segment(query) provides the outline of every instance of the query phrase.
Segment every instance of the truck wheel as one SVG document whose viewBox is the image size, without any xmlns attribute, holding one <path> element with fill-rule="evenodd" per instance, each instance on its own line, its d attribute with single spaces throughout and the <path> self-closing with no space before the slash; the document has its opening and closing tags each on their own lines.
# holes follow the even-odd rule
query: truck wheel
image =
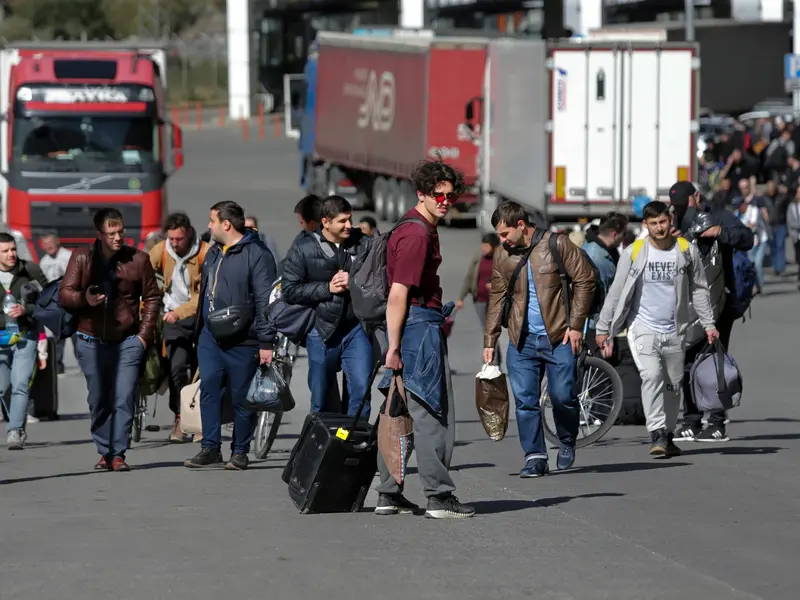
<svg viewBox="0 0 800 600">
<path fill-rule="evenodd" d="M 310 192 L 319 196 L 324 196 L 327 183 L 327 169 L 322 165 L 313 167 L 314 171 L 313 187 L 310 188 Z"/>
<path fill-rule="evenodd" d="M 343 173 L 339 168 L 335 167 L 331 167 L 328 172 L 326 182 L 327 180 L 327 196 L 336 195 L 338 191 L 338 187 L 339 183 L 343 177 Z"/>
<path fill-rule="evenodd" d="M 406 181 L 402 181 L 399 185 L 400 191 L 397 198 L 396 205 L 396 210 L 398 219 L 405 215 L 411 207 L 416 205 L 417 201 L 416 195 L 413 188 L 410 183 Z"/>
<path fill-rule="evenodd" d="M 388 187 L 388 183 L 386 179 L 382 177 L 379 177 L 375 179 L 373 186 L 373 199 L 375 212 L 379 220 L 386 220 L 387 212 L 387 196 L 389 192 Z"/>
<path fill-rule="evenodd" d="M 403 213 L 398 213 L 398 204 L 402 193 L 399 182 L 393 178 L 388 181 L 388 191 L 386 203 L 386 220 L 392 223 L 396 222 Z"/>
</svg>

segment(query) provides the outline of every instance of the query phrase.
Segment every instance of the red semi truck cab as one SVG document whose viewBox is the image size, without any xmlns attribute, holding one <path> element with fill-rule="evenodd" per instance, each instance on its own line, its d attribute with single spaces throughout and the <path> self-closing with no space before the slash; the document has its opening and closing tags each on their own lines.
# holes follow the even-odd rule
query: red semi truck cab
<svg viewBox="0 0 800 600">
<path fill-rule="evenodd" d="M 114 207 L 122 213 L 126 229 L 126 244 L 142 247 L 146 239 L 160 230 L 167 206 L 165 182 L 183 163 L 181 128 L 165 121 L 166 107 L 163 51 L 106 44 L 74 46 L 62 42 L 57 46 L 30 45 L 4 49 L 0 53 L 0 80 L 2 84 L 2 170 L 5 186 L 3 197 L 3 220 L 12 234 L 28 241 L 32 257 L 40 256 L 39 238 L 46 233 L 55 232 L 67 248 L 88 243 L 96 238 L 92 218 L 94 211 L 103 207 Z"/>
</svg>

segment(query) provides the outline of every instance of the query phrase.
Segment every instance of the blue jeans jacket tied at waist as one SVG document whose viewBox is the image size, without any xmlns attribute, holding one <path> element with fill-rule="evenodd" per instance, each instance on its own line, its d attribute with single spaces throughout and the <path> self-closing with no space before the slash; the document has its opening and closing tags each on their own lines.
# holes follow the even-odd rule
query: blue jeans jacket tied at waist
<svg viewBox="0 0 800 600">
<path fill-rule="evenodd" d="M 444 362 L 447 358 L 446 340 L 441 327 L 445 319 L 455 310 L 452 302 L 445 305 L 441 311 L 411 305 L 403 330 L 401 341 L 401 357 L 403 364 L 403 380 L 406 390 L 412 393 L 436 415 L 441 417 L 443 398 L 447 398 L 447 381 Z M 388 394 L 393 373 L 386 371 L 378 386 L 379 391 Z"/>
</svg>

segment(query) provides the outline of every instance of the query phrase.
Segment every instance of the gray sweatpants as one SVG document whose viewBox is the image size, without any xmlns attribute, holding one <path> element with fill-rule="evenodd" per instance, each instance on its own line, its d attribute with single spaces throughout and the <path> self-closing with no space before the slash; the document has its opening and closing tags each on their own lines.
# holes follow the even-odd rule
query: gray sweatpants
<svg viewBox="0 0 800 600">
<path fill-rule="evenodd" d="M 646 428 L 650 432 L 664 428 L 669 432 L 675 431 L 682 398 L 682 384 L 684 373 L 684 341 L 677 333 L 667 334 L 654 332 L 641 323 L 634 323 L 628 330 L 627 339 L 634 360 L 639 371 L 642 384 L 641 392 L 643 407 L 646 419 Z"/>
<path fill-rule="evenodd" d="M 446 415 L 446 425 L 430 413 L 414 394 L 407 391 L 408 409 L 413 422 L 414 448 L 416 455 L 418 472 L 426 497 L 446 496 L 456 489 L 449 472 L 455 440 L 455 415 L 452 383 L 449 362 L 446 355 L 444 361 L 447 395 L 442 408 Z M 380 483 L 375 489 L 381 494 L 394 495 L 403 494 L 403 486 L 399 485 L 389 473 L 381 455 L 378 454 L 378 464 Z"/>
</svg>

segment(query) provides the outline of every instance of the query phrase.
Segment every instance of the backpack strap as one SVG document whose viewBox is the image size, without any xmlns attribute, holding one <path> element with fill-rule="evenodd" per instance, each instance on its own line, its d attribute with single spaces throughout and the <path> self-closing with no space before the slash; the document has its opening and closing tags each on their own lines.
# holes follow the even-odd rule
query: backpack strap
<svg viewBox="0 0 800 600">
<path fill-rule="evenodd" d="M 557 266 L 562 288 L 562 299 L 564 306 L 566 323 L 569 328 L 570 320 L 571 298 L 570 280 L 565 267 L 558 243 L 558 233 L 551 234 L 548 242 L 550 252 Z"/>
<path fill-rule="evenodd" d="M 200 247 L 198 255 L 198 267 L 202 267 L 204 260 L 210 246 L 210 245 L 202 241 L 201 242 Z"/>
</svg>

